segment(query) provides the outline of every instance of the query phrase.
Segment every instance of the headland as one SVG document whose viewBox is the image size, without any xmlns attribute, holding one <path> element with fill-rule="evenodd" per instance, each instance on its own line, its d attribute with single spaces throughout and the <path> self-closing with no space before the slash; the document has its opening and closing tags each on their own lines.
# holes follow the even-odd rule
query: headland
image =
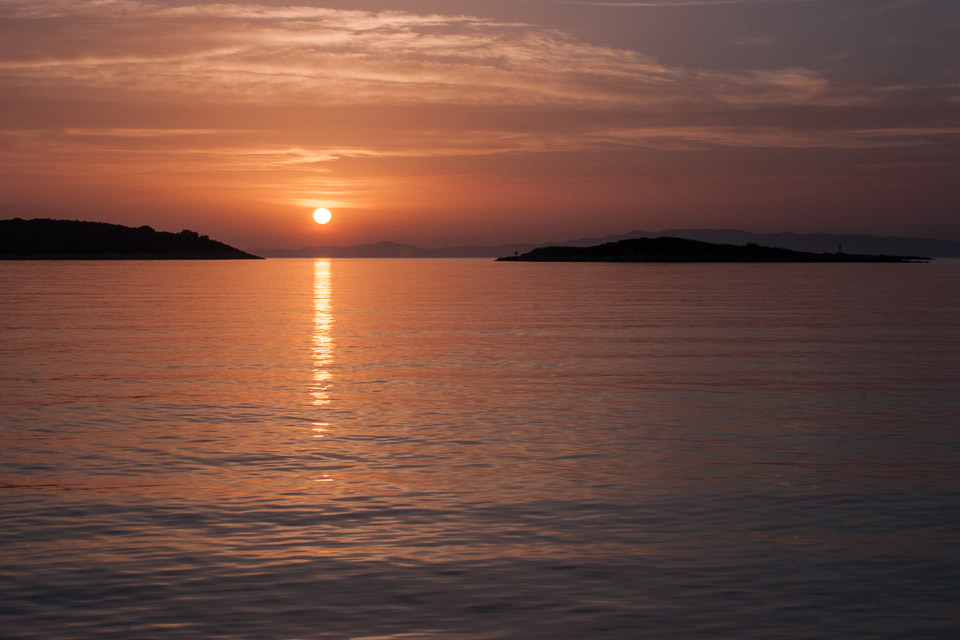
<svg viewBox="0 0 960 640">
<path fill-rule="evenodd" d="M 110 223 L 64 220 L 14 218 L 0 221 L 0 259 L 16 260 L 184 260 L 257 259 L 261 258 L 186 229 L 176 233 L 157 231 L 148 226 L 134 228 Z"/>
<path fill-rule="evenodd" d="M 537 248 L 523 254 L 498 258 L 499 261 L 540 262 L 680 262 L 815 263 L 859 262 L 886 263 L 923 262 L 931 259 L 926 257 L 852 254 L 844 253 L 839 247 L 837 253 L 816 253 L 762 246 L 752 243 L 744 245 L 718 244 L 672 237 L 634 238 L 587 247 L 565 246 L 552 246 Z"/>
</svg>

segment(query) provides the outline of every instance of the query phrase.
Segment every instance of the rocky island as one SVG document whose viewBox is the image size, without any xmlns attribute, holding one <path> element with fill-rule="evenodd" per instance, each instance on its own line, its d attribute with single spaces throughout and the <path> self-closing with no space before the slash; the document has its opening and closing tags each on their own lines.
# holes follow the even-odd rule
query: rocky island
<svg viewBox="0 0 960 640">
<path fill-rule="evenodd" d="M 157 231 L 148 226 L 134 227 L 98 222 L 45 219 L 14 219 L 0 220 L 0 259 L 27 260 L 83 259 L 140 260 L 184 259 L 193 260 L 222 259 L 262 259 L 253 255 L 186 229 L 178 233 Z"/>
<path fill-rule="evenodd" d="M 816 253 L 761 246 L 751 243 L 744 245 L 718 244 L 672 237 L 636 238 L 586 247 L 566 246 L 553 246 L 537 248 L 523 254 L 498 258 L 499 261 L 544 262 L 750 262 L 754 263 L 787 262 L 821 263 L 850 262 L 893 263 L 922 262 L 931 259 L 917 256 L 864 255 L 843 253 L 839 248 L 837 253 Z"/>
</svg>

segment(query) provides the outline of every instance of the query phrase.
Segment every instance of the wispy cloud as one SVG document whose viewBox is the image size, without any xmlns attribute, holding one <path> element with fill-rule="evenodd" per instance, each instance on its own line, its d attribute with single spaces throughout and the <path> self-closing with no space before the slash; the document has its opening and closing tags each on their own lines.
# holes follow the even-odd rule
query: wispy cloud
<svg viewBox="0 0 960 640">
<path fill-rule="evenodd" d="M 124 96 L 177 93 L 183 95 L 260 102 L 270 95 L 275 100 L 323 100 L 325 104 L 377 103 L 514 104 L 572 103 L 622 105 L 662 104 L 704 99 L 744 101 L 835 101 L 826 82 L 819 82 L 817 93 L 811 91 L 812 83 L 783 82 L 784 77 L 796 79 L 798 70 L 760 74 L 712 74 L 669 67 L 639 53 L 584 43 L 557 31 L 461 16 L 419 15 L 395 11 L 378 13 L 299 7 L 276 8 L 251 5 L 204 5 L 167 8 L 138 2 L 41 2 L 8 4 L 0 50 L 0 80 L 20 93 L 51 91 L 101 91 Z M 812 82 L 815 72 L 803 71 Z"/>
<path fill-rule="evenodd" d="M 729 72 L 671 66 L 637 52 L 585 43 L 561 32 L 520 23 L 495 21 L 460 15 L 423 15 L 398 11 L 374 12 L 291 6 L 279 7 L 251 4 L 209 4 L 170 6 L 133 0 L 82 2 L 75 0 L 0 1 L 0 78 L 7 101 L 61 101 L 67 99 L 108 103 L 127 111 L 125 126 L 110 125 L 111 135 L 142 136 L 160 128 L 157 104 L 190 109 L 190 122 L 164 122 L 175 136 L 198 130 L 284 128 L 275 122 L 237 124 L 224 117 L 245 105 L 265 109 L 284 108 L 343 114 L 355 109 L 390 110 L 394 121 L 403 109 L 441 106 L 498 109 L 545 109 L 582 115 L 575 128 L 562 131 L 566 136 L 589 130 L 590 117 L 605 126 L 610 113 L 631 112 L 636 120 L 671 112 L 676 120 L 720 113 L 735 123 L 746 110 L 796 108 L 844 108 L 884 101 L 884 89 L 835 84 L 820 70 L 800 67 Z M 95 129 L 63 110 L 47 124 L 76 131 Z M 23 108 L 0 113 L 8 129 L 22 128 Z M 411 145 L 411 139 L 400 142 L 394 130 L 380 144 Z M 741 44 L 770 44 L 770 38 L 759 38 Z M 317 121 L 309 129 L 332 130 Z M 371 128 L 384 130 L 380 123 L 368 118 Z M 677 0 L 682 4 L 722 0 Z M 447 135 L 447 127 L 438 126 L 437 135 Z"/>
<path fill-rule="evenodd" d="M 803 4 L 820 2 L 824 0 L 626 0 L 621 2 L 604 0 L 559 0 L 560 3 L 565 4 L 607 7 L 635 8 L 666 7 L 706 6 L 725 5 L 754 5 Z"/>
<path fill-rule="evenodd" d="M 778 38 L 771 36 L 755 36 L 751 37 L 738 38 L 731 41 L 731 44 L 738 46 L 768 46 L 776 44 L 778 42 Z"/>
</svg>

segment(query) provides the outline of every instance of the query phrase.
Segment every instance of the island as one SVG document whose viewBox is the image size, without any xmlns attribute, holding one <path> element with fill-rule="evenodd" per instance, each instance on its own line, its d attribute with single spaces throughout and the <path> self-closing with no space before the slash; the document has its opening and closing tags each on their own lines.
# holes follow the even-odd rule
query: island
<svg viewBox="0 0 960 640">
<path fill-rule="evenodd" d="M 11 260 L 182 260 L 263 259 L 187 229 L 176 233 L 157 231 L 148 226 L 132 227 L 108 223 L 68 220 L 15 218 L 0 221 L 0 259 Z"/>
<path fill-rule="evenodd" d="M 537 248 L 522 254 L 497 258 L 498 261 L 541 262 L 733 262 L 759 263 L 782 262 L 814 263 L 859 262 L 884 263 L 925 262 L 931 258 L 912 256 L 863 255 L 843 253 L 839 246 L 837 253 L 816 253 L 761 246 L 752 242 L 745 245 L 717 244 L 673 237 L 643 238 L 623 240 L 585 247 L 569 246 L 551 246 Z"/>
</svg>

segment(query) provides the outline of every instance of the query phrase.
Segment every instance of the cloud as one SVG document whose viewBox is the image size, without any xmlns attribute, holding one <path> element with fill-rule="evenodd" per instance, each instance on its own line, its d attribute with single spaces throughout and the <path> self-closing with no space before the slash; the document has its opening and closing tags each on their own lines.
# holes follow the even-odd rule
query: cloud
<svg viewBox="0 0 960 640">
<path fill-rule="evenodd" d="M 831 87 L 810 70 L 739 74 L 695 72 L 664 65 L 637 52 L 591 45 L 553 30 L 462 16 L 421 15 L 395 11 L 381 12 L 247 5 L 207 5 L 168 7 L 137 2 L 74 2 L 44 0 L 28 3 L 6 3 L 0 56 L 0 79 L 19 94 L 84 92 L 129 99 L 175 94 L 199 98 L 254 102 L 320 100 L 325 104 L 467 104 L 528 105 L 532 104 L 651 105 L 713 100 L 741 105 L 747 102 L 832 102 Z"/>
<path fill-rule="evenodd" d="M 636 8 L 650 8 L 727 5 L 758 5 L 801 4 L 821 2 L 823 0 L 626 0 L 621 2 L 602 0 L 559 0 L 564 4 L 568 4 L 605 7 Z"/>
<path fill-rule="evenodd" d="M 776 44 L 779 40 L 773 36 L 754 36 L 750 37 L 738 38 L 731 41 L 731 44 L 738 46 L 767 46 Z"/>
<path fill-rule="evenodd" d="M 800 67 L 734 72 L 673 67 L 638 52 L 589 44 L 556 30 L 460 15 L 418 14 L 399 11 L 376 12 L 297 6 L 278 7 L 252 4 L 207 4 L 171 6 L 131 0 L 84 2 L 73 0 L 8 0 L 0 4 L 0 79 L 9 108 L 0 112 L 0 128 L 21 129 L 31 113 L 22 105 L 42 103 L 54 114 L 47 124 L 73 129 L 94 128 L 95 113 L 78 122 L 80 107 L 54 108 L 63 102 L 111 104 L 125 122 L 108 126 L 115 130 L 143 131 L 162 128 L 158 120 L 169 120 L 155 105 L 190 111 L 180 121 L 163 123 L 172 129 L 251 128 L 251 121 L 230 122 L 230 114 L 243 108 L 313 110 L 340 117 L 365 108 L 371 118 L 396 117 L 404 109 L 455 108 L 513 110 L 543 109 L 595 118 L 602 130 L 613 113 L 631 112 L 638 121 L 672 113 L 675 121 L 725 113 L 729 123 L 742 122 L 747 111 L 797 107 L 837 109 L 882 104 L 893 90 L 840 84 L 819 70 Z M 575 133 L 565 119 L 566 134 Z"/>
</svg>

